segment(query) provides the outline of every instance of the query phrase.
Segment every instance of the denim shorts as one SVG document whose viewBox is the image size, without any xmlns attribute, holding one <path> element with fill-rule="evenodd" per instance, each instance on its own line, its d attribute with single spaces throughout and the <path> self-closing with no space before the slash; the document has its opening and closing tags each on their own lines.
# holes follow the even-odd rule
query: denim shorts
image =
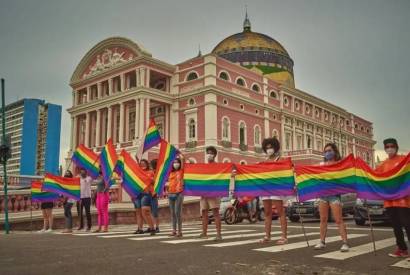
<svg viewBox="0 0 410 275">
<path fill-rule="evenodd" d="M 158 218 L 158 197 L 156 196 L 154 197 L 152 197 L 151 206 L 152 215 L 154 218 Z"/>
<path fill-rule="evenodd" d="M 319 198 L 320 202 L 322 202 L 332 204 L 343 204 L 341 203 L 341 199 L 340 195 L 332 195 L 330 196 L 321 197 L 320 200 Z"/>
<path fill-rule="evenodd" d="M 151 207 L 152 199 L 152 195 L 149 193 L 141 193 L 133 200 L 134 206 L 135 209 L 139 209 L 142 207 Z"/>
</svg>

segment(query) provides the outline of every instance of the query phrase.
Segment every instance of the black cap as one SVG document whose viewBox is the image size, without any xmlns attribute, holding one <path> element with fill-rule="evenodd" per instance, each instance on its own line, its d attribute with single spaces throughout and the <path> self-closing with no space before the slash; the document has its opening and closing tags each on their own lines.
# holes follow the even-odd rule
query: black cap
<svg viewBox="0 0 410 275">
<path fill-rule="evenodd" d="M 397 148 L 398 146 L 398 144 L 396 139 L 394 138 L 388 138 L 384 140 L 383 143 L 385 147 L 387 144 L 394 144 Z"/>
</svg>

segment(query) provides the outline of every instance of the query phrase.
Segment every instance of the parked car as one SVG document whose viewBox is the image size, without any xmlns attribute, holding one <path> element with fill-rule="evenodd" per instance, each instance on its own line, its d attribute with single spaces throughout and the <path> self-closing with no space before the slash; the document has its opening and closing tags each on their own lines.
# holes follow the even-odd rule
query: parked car
<svg viewBox="0 0 410 275">
<path fill-rule="evenodd" d="M 319 211 L 319 199 L 313 199 L 303 202 L 289 201 L 287 209 L 287 215 L 290 221 L 294 222 L 298 222 L 300 219 L 300 217 L 307 218 L 313 218 L 318 219 L 320 218 Z M 349 214 L 353 215 L 355 207 L 356 201 L 356 193 L 350 193 L 341 195 L 341 200 L 342 204 L 343 216 L 347 216 Z M 329 208 L 329 220 L 332 220 L 331 212 Z"/>
<path fill-rule="evenodd" d="M 367 200 L 357 199 L 355 208 L 354 209 L 354 219 L 356 224 L 359 225 L 365 225 L 369 218 L 368 216 L 370 213 L 370 218 L 372 222 L 375 221 L 388 222 L 389 218 L 383 205 L 383 201 L 377 200 Z"/>
</svg>

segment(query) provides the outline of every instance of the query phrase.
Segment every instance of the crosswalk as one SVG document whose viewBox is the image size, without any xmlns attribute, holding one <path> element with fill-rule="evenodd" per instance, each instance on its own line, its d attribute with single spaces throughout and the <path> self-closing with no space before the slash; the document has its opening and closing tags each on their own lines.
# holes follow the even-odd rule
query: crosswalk
<svg viewBox="0 0 410 275">
<path fill-rule="evenodd" d="M 152 236 L 147 234 L 135 235 L 131 227 L 126 227 L 116 228 L 109 232 L 94 233 L 90 232 L 76 232 L 72 235 L 78 237 L 93 237 L 110 240 L 121 239 L 126 239 L 133 242 L 156 241 L 168 245 L 178 245 L 195 244 L 212 249 L 217 249 L 242 247 L 246 247 L 252 251 L 264 253 L 285 253 L 289 251 L 300 249 L 308 249 L 313 250 L 313 246 L 318 242 L 319 234 L 318 228 L 314 231 L 306 233 L 306 236 L 295 228 L 289 227 L 288 238 L 289 242 L 284 245 L 275 245 L 275 241 L 280 239 L 281 232 L 275 229 L 271 232 L 272 238 L 271 242 L 264 244 L 260 243 L 261 238 L 265 235 L 262 227 L 247 227 L 235 226 L 223 227 L 222 231 L 223 241 L 219 242 L 214 242 L 214 237 L 217 234 L 214 228 L 208 229 L 208 238 L 197 238 L 202 231 L 200 224 L 187 224 L 184 229 L 182 238 L 177 238 L 168 235 L 173 231 L 168 224 L 161 227 L 161 232 Z M 332 251 L 328 248 L 316 253 L 309 253 L 315 258 L 328 259 L 338 261 L 342 261 L 368 254 L 373 253 L 374 249 L 373 244 L 370 240 L 368 232 L 358 230 L 357 233 L 348 234 L 348 239 L 354 241 L 355 244 L 361 242 L 359 245 L 351 246 L 349 252 L 341 252 L 334 247 Z M 376 251 L 395 246 L 395 239 L 391 237 L 375 241 Z M 410 261 L 403 259 L 391 265 L 396 268 L 410 269 Z M 337 233 L 326 238 L 326 244 L 328 244 L 340 242 L 340 237 Z"/>
</svg>

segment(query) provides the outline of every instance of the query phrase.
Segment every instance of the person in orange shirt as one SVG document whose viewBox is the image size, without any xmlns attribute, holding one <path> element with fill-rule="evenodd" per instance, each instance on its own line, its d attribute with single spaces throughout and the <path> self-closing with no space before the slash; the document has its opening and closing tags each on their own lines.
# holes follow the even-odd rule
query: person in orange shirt
<svg viewBox="0 0 410 275">
<path fill-rule="evenodd" d="M 394 257 L 407 257 L 409 256 L 406 243 L 404 238 L 403 229 L 404 228 L 406 232 L 408 241 L 410 241 L 410 196 L 399 199 L 393 200 L 387 200 L 384 202 L 384 206 L 391 220 L 391 224 L 393 228 L 395 237 L 396 239 L 397 249 L 394 253 L 390 253 L 389 256 Z M 392 138 L 388 138 L 383 141 L 385 151 L 388 156 L 388 158 L 379 165 L 375 170 L 377 172 L 384 172 L 388 171 L 392 169 L 400 163 L 406 156 L 398 155 L 398 151 L 399 147 L 396 139 Z"/>
<path fill-rule="evenodd" d="M 183 193 L 184 185 L 183 181 L 184 171 L 184 159 L 181 154 L 180 157 L 174 160 L 172 170 L 170 174 L 168 182 L 166 186 L 168 195 L 170 209 L 172 228 L 172 232 L 169 236 L 178 237 L 182 237 L 182 217 Z"/>
</svg>

